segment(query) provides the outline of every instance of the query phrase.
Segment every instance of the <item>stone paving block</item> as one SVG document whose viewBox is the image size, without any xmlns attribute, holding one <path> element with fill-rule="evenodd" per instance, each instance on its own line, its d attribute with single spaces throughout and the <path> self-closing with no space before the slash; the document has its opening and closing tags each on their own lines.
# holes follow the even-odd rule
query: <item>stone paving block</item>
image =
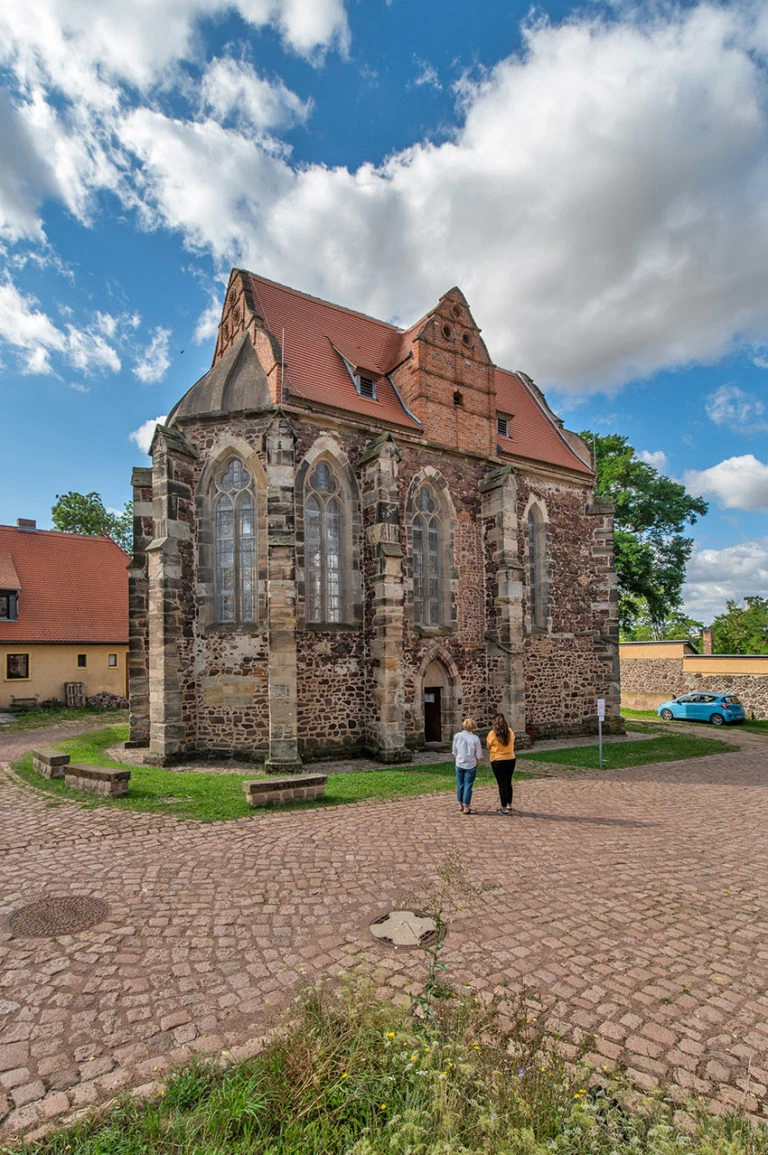
<svg viewBox="0 0 768 1155">
<path fill-rule="evenodd" d="M 35 1080 L 35 1081 L 17 1086 L 11 1090 L 11 1097 L 16 1107 L 20 1108 L 35 1100 L 40 1099 L 45 1093 L 45 1086 L 41 1080 Z"/>
</svg>

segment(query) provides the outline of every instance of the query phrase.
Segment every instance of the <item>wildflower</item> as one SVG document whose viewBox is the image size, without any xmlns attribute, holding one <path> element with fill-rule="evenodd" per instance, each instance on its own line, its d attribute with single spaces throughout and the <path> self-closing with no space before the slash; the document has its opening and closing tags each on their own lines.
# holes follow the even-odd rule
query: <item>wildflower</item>
<svg viewBox="0 0 768 1155">
<path fill-rule="evenodd" d="M 387 1105 L 383 1103 L 381 1104 L 380 1105 L 380 1110 L 385 1110 L 387 1109 Z"/>
<path fill-rule="evenodd" d="M 416 1071 L 417 1075 L 424 1076 L 428 1075 L 429 1071 L 426 1069 L 421 1069 Z"/>
<path fill-rule="evenodd" d="M 348 1078 L 348 1072 L 344 1072 L 341 1074 L 341 1078 L 344 1079 Z"/>
<path fill-rule="evenodd" d="M 445 1080 L 447 1077 L 447 1072 L 443 1071 L 439 1073 L 438 1078 L 441 1080 Z"/>
<path fill-rule="evenodd" d="M 480 1051 L 480 1045 L 476 1043 L 474 1043 L 473 1046 L 476 1051 Z"/>
<path fill-rule="evenodd" d="M 525 1073 L 525 1069 L 521 1067 L 521 1068 L 518 1069 L 518 1075 L 522 1077 Z"/>
<path fill-rule="evenodd" d="M 395 1038 L 395 1032 L 389 1031 L 390 1032 L 386 1032 L 385 1037 L 388 1038 Z"/>
<path fill-rule="evenodd" d="M 166 1093 L 165 1092 L 164 1088 L 158 1088 L 157 1093 L 158 1096 L 162 1096 Z"/>
</svg>

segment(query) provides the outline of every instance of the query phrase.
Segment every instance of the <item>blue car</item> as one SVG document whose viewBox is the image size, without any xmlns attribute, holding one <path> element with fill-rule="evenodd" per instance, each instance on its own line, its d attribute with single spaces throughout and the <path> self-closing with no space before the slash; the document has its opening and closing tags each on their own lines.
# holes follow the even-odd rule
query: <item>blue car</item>
<svg viewBox="0 0 768 1155">
<path fill-rule="evenodd" d="M 705 721 L 717 726 L 729 723 L 737 723 L 745 720 L 745 711 L 738 697 L 734 694 L 697 692 L 684 695 L 663 703 L 657 708 L 657 714 L 666 721 L 676 719 Z"/>
</svg>

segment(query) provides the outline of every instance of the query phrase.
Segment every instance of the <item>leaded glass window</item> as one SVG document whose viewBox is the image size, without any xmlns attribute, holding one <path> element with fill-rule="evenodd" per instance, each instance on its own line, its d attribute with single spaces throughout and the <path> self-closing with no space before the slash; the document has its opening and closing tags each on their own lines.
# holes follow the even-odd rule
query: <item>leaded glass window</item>
<svg viewBox="0 0 768 1155">
<path fill-rule="evenodd" d="M 441 567 L 442 529 L 438 514 L 438 508 L 434 497 L 427 486 L 423 486 L 417 494 L 413 524 L 413 578 L 414 620 L 418 625 L 433 626 L 441 624 Z"/>
<path fill-rule="evenodd" d="M 547 624 L 546 552 L 544 523 L 540 512 L 536 507 L 532 507 L 528 516 L 528 579 L 531 614 L 531 623 L 536 628 L 545 628 Z"/>
<path fill-rule="evenodd" d="M 218 479 L 214 501 L 214 510 L 216 554 L 216 584 L 217 618 L 220 622 L 252 622 L 256 620 L 256 539 L 255 506 L 252 477 L 237 458 L 232 458 Z"/>
<path fill-rule="evenodd" d="M 321 461 L 315 467 L 308 479 L 305 511 L 306 612 L 308 621 L 322 623 L 340 623 L 343 619 L 342 563 L 343 517 L 340 489 L 337 479 L 328 463 Z"/>
</svg>

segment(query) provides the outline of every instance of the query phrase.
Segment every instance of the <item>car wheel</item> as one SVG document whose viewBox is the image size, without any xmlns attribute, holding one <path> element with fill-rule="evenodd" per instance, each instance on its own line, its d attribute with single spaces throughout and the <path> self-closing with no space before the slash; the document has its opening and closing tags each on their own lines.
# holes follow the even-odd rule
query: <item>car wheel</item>
<svg viewBox="0 0 768 1155">
<path fill-rule="evenodd" d="M 672 711 L 668 709 L 661 710 L 660 716 L 663 720 L 668 721 L 673 720 L 673 715 Z"/>
<path fill-rule="evenodd" d="M 723 725 L 725 720 L 723 716 L 718 713 L 714 713 L 710 718 L 710 723 L 716 726 L 720 726 Z"/>
</svg>

